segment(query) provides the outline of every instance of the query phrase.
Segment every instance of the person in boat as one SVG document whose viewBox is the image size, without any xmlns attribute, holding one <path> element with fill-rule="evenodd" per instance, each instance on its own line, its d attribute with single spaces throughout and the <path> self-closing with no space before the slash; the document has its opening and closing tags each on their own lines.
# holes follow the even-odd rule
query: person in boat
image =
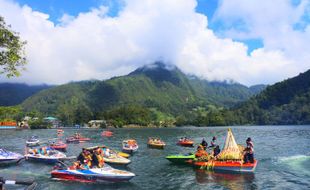
<svg viewBox="0 0 310 190">
<path fill-rule="evenodd" d="M 102 168 L 104 165 L 104 160 L 102 156 L 102 153 L 100 148 L 99 148 L 95 150 L 92 158 L 92 167 Z"/>
<path fill-rule="evenodd" d="M 205 151 L 208 146 L 208 144 L 205 140 L 205 138 L 203 138 L 201 144 L 200 144 L 204 149 Z"/>
<path fill-rule="evenodd" d="M 84 148 L 83 147 L 82 151 L 77 158 L 77 160 L 81 162 L 82 163 L 85 161 L 83 160 L 87 160 L 89 156 L 87 156 L 91 153 L 89 151 Z"/>
<path fill-rule="evenodd" d="M 108 148 L 106 148 L 104 152 L 104 156 L 106 157 L 110 157 L 111 155 L 110 149 Z"/>
<path fill-rule="evenodd" d="M 208 156 L 208 154 L 204 147 L 201 145 L 199 145 L 195 154 L 196 157 Z"/>
<path fill-rule="evenodd" d="M 216 147 L 217 145 L 216 141 L 216 137 L 214 136 L 213 136 L 210 147 Z"/>
<path fill-rule="evenodd" d="M 254 163 L 254 145 L 250 137 L 248 139 L 247 137 L 246 144 L 246 148 L 244 150 L 244 163 L 249 163 L 247 162 Z"/>
<path fill-rule="evenodd" d="M 77 162 L 74 162 L 72 166 L 69 167 L 70 170 L 77 170 L 81 169 L 81 162 L 79 161 L 75 161 Z"/>
<path fill-rule="evenodd" d="M 213 155 L 215 158 L 218 154 L 219 156 L 220 151 L 221 151 L 219 147 L 219 145 L 216 145 L 213 151 Z"/>
<path fill-rule="evenodd" d="M 83 161 L 83 164 L 81 164 L 81 169 L 84 170 L 89 170 L 90 168 L 89 163 L 90 161 L 86 159 L 86 160 Z"/>
</svg>

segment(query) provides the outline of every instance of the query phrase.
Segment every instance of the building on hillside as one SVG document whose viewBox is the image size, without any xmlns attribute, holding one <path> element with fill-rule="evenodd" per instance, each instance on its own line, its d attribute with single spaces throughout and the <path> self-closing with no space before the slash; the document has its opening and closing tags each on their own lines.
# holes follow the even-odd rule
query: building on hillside
<svg viewBox="0 0 310 190">
<path fill-rule="evenodd" d="M 88 127 L 93 128 L 104 128 L 108 125 L 106 125 L 106 121 L 104 120 L 90 120 L 88 123 Z"/>
<path fill-rule="evenodd" d="M 60 122 L 57 118 L 49 116 L 50 117 L 47 117 L 43 118 L 44 122 L 50 123 L 54 129 L 55 128 L 56 128 L 60 126 Z"/>
</svg>

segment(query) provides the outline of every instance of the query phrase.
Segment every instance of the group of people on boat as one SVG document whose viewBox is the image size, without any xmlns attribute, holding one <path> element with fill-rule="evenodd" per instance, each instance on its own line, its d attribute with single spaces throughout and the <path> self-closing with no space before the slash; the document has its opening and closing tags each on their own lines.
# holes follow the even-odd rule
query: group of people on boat
<svg viewBox="0 0 310 190">
<path fill-rule="evenodd" d="M 41 147 L 39 148 L 30 149 L 27 151 L 31 154 L 38 155 L 38 154 L 46 156 L 50 155 L 49 154 L 51 149 L 48 147 Z"/>
<path fill-rule="evenodd" d="M 208 147 L 208 143 L 206 142 L 205 138 L 203 138 L 201 143 L 200 144 L 197 148 L 197 150 L 195 154 L 196 158 L 200 158 L 205 157 L 209 159 L 217 159 L 217 157 L 220 153 L 221 151 L 219 146 L 216 142 L 216 137 L 214 136 L 211 141 L 211 145 Z M 252 140 L 249 136 L 246 141 L 246 146 L 243 151 L 243 162 L 246 163 L 254 163 L 254 145 Z M 212 152 L 210 154 L 207 152 L 207 148 L 208 148 L 212 148 Z"/>
<path fill-rule="evenodd" d="M 83 148 L 82 151 L 77 158 L 77 161 L 73 163 L 73 165 L 69 168 L 74 170 L 79 169 L 83 169 L 98 168 L 102 168 L 104 165 L 104 158 L 105 156 L 108 157 L 110 156 L 110 150 L 109 148 L 105 148 L 97 147 L 97 148 L 90 150 Z"/>
<path fill-rule="evenodd" d="M 161 139 L 152 137 L 153 138 L 149 138 L 149 142 L 153 143 L 154 144 L 161 144 L 162 142 L 162 140 Z"/>
</svg>

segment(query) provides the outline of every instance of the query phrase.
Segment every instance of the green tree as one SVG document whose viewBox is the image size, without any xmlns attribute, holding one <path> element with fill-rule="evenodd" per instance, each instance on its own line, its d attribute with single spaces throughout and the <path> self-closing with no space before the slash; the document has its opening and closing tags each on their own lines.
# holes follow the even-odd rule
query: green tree
<svg viewBox="0 0 310 190">
<path fill-rule="evenodd" d="M 20 70 L 24 70 L 24 66 L 27 62 L 25 56 L 24 45 L 27 43 L 24 41 L 22 41 L 17 33 L 11 30 L 10 26 L 5 23 L 4 18 L 0 16 L 0 68 L 1 66 L 0 74 L 6 74 L 7 77 L 19 76 L 20 74 Z"/>
</svg>

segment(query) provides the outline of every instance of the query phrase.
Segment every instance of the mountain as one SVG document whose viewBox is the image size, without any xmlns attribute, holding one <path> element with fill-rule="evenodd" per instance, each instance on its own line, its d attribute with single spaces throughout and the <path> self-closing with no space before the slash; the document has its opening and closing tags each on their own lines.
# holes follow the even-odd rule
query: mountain
<svg viewBox="0 0 310 190">
<path fill-rule="evenodd" d="M 45 114 L 49 114 L 56 115 L 64 120 L 79 116 L 88 119 L 101 117 L 105 112 L 122 108 L 126 109 L 131 106 L 146 108 L 154 110 L 165 114 L 176 116 L 198 106 L 214 105 L 220 107 L 229 107 L 248 99 L 255 93 L 249 88 L 240 84 L 223 82 L 210 82 L 197 78 L 189 77 L 173 66 L 166 65 L 160 62 L 141 67 L 126 76 L 116 77 L 103 81 L 86 81 L 71 83 L 54 87 L 40 92 L 29 98 L 22 103 L 23 108 L 27 111 L 36 110 Z"/>
<path fill-rule="evenodd" d="M 233 111 L 235 111 L 245 123 L 262 124 L 310 124 L 310 69 L 304 73 L 300 74 L 297 76 L 269 86 L 259 94 L 253 97 L 246 102 L 237 109 Z"/>
<path fill-rule="evenodd" d="M 0 83 L 0 106 L 13 106 L 21 103 L 27 98 L 42 90 L 49 88 L 53 86 L 43 85 L 30 85 L 18 83 Z"/>
</svg>

